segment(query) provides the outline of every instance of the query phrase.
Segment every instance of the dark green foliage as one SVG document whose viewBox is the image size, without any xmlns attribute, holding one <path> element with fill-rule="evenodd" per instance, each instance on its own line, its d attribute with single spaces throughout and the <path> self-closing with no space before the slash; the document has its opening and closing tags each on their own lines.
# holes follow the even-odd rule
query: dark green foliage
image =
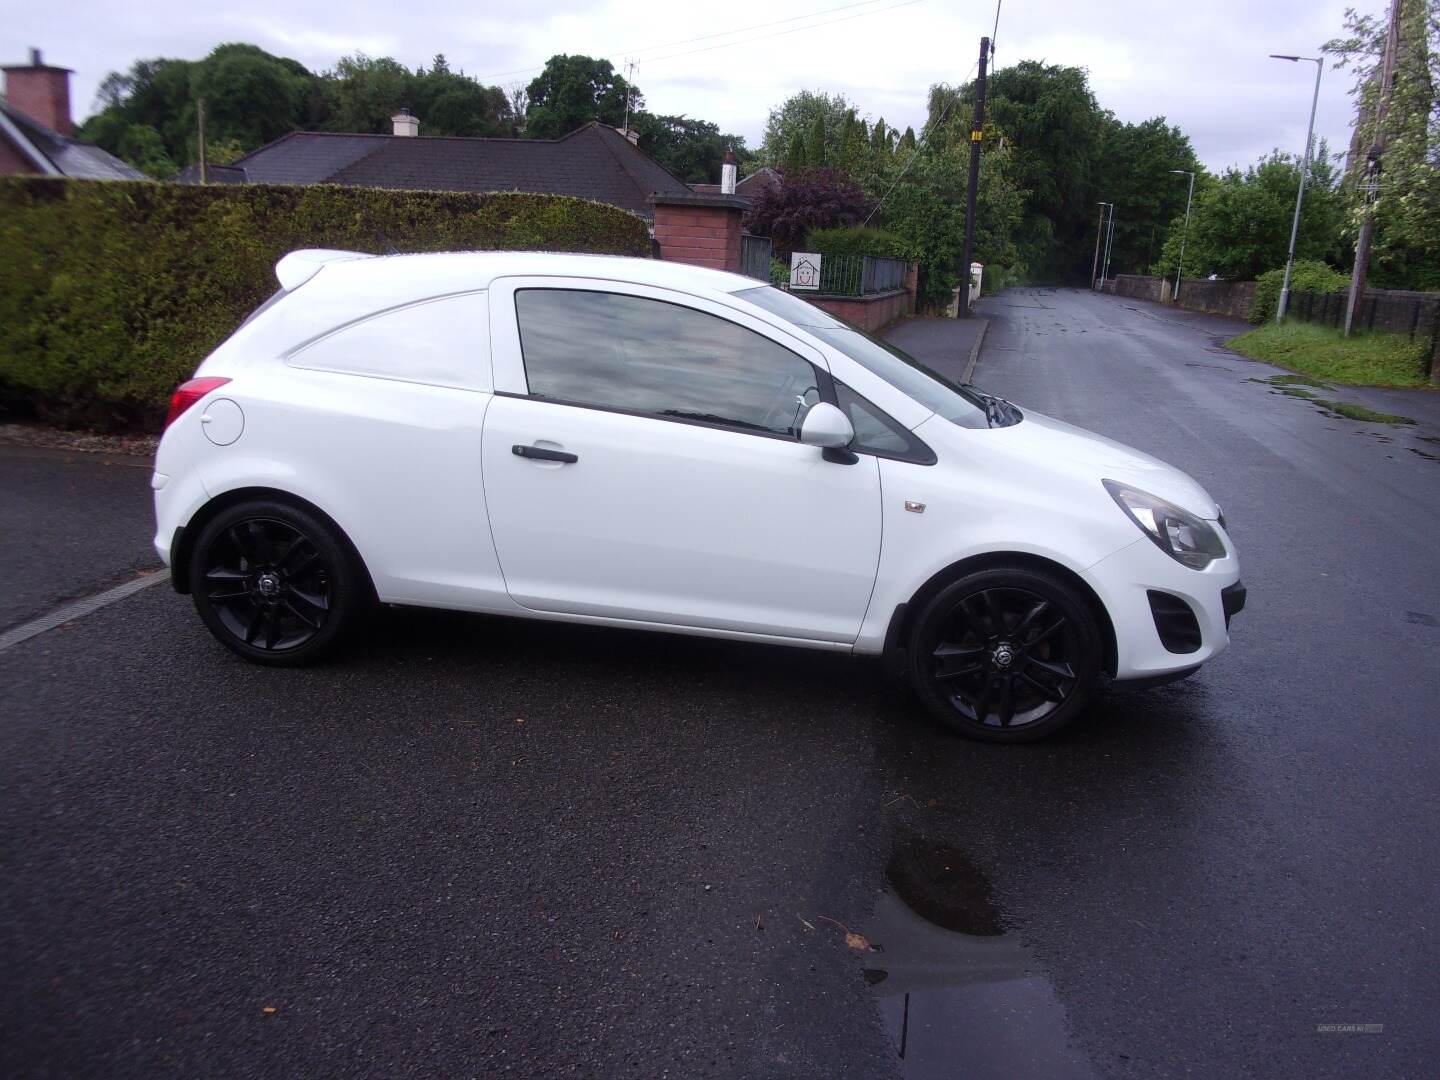
<svg viewBox="0 0 1440 1080">
<path fill-rule="evenodd" d="M 885 230 L 856 225 L 848 227 L 814 228 L 807 233 L 804 240 L 805 250 L 827 255 L 877 256 L 908 259 L 916 257 L 912 247 L 899 237 Z"/>
<path fill-rule="evenodd" d="M 1207 178 L 1197 186 L 1185 253 L 1184 276 L 1206 276 L 1213 273 L 1226 280 L 1250 280 L 1286 262 L 1300 172 L 1295 156 L 1277 151 L 1244 171 L 1229 169 L 1217 181 Z M 1296 259 L 1318 260 L 1341 266 L 1349 258 L 1344 239 L 1345 212 L 1336 184 L 1335 170 L 1322 141 L 1319 155 L 1312 161 L 1297 237 Z M 1173 275 L 1179 260 L 1182 220 L 1172 221 L 1156 270 Z M 1112 258 L 1112 275 L 1117 268 Z"/>
<path fill-rule="evenodd" d="M 557 55 L 551 57 L 544 69 L 527 87 L 528 105 L 525 120 L 525 136 L 532 138 L 559 138 L 591 121 L 598 121 L 612 127 L 624 126 L 627 102 L 632 114 L 644 103 L 639 89 L 615 72 L 611 61 L 580 55 Z"/>
<path fill-rule="evenodd" d="M 580 251 L 649 256 L 651 246 L 643 219 L 614 207 L 563 197 L 514 193 L 477 194 L 392 191 L 325 186 L 194 186 L 4 177 L 0 185 L 0 397 L 54 420 L 111 427 L 154 422 L 171 391 L 277 287 L 273 267 L 282 254 L 297 248 L 320 247 L 372 252 L 507 249 Z"/>
<path fill-rule="evenodd" d="M 1342 273 L 1323 262 L 1312 260 L 1297 260 L 1292 269 L 1291 294 L 1306 292 L 1325 294 L 1345 292 L 1349 285 L 1349 275 Z M 1273 320 L 1284 278 L 1283 266 L 1258 275 L 1249 320 L 1257 325 Z"/>
<path fill-rule="evenodd" d="M 843 95 L 801 90 L 769 112 L 759 154 L 762 163 L 776 167 L 786 164 L 793 167 L 796 163 L 790 161 L 791 148 L 797 136 L 806 147 L 804 162 L 797 163 L 802 167 L 816 167 L 839 160 L 842 152 L 842 138 L 847 115 L 854 110 Z M 805 145 L 812 135 L 817 118 L 821 125 L 820 146 Z"/>
<path fill-rule="evenodd" d="M 631 126 L 639 135 L 638 146 L 674 175 L 688 183 L 719 183 L 725 150 L 733 150 L 743 176 L 751 156 L 742 137 L 721 132 L 716 124 L 683 116 L 660 116 L 641 111 L 631 115 Z"/>
</svg>

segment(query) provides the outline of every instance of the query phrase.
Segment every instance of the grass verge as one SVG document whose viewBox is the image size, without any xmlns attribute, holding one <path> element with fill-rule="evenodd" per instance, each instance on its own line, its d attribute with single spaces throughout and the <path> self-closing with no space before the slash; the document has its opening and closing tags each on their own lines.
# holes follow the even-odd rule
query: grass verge
<svg viewBox="0 0 1440 1080">
<path fill-rule="evenodd" d="M 1347 339 L 1339 332 L 1330 328 L 1307 323 L 1289 322 L 1281 326 L 1268 325 L 1231 339 L 1226 345 L 1245 356 L 1338 383 L 1395 387 L 1419 387 L 1426 385 L 1425 364 L 1428 341 L 1411 342 L 1398 335 L 1375 333 L 1356 334 Z"/>
</svg>

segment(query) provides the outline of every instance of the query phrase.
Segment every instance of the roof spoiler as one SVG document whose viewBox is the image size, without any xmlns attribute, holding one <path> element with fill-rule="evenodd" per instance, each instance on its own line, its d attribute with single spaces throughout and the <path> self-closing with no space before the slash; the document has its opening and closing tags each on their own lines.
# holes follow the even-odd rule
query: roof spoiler
<svg viewBox="0 0 1440 1080">
<path fill-rule="evenodd" d="M 288 293 L 302 285 L 329 263 L 371 258 L 367 253 L 327 249 L 302 249 L 287 254 L 278 261 L 275 268 L 277 278 L 282 289 Z"/>
</svg>

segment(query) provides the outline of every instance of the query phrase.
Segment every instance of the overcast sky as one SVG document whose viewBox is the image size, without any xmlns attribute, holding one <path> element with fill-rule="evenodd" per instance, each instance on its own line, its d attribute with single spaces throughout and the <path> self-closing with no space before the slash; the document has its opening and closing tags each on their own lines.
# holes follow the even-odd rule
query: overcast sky
<svg viewBox="0 0 1440 1080">
<path fill-rule="evenodd" d="M 800 88 L 842 92 L 872 119 L 882 115 L 891 125 L 921 125 L 930 83 L 964 81 L 972 71 L 980 35 L 990 33 L 995 15 L 994 1 L 936 0 L 744 0 L 728 4 L 689 4 L 666 0 L 489 0 L 485 3 L 433 0 L 418 4 L 263 0 L 214 7 L 180 0 L 55 0 L 48 4 L 27 4 L 7 16 L 3 62 L 21 61 L 30 45 L 42 47 L 46 61 L 75 69 L 73 97 L 77 120 L 91 112 L 96 87 L 105 74 L 151 56 L 200 58 L 219 42 L 246 41 L 324 71 L 343 53 L 387 54 L 414 68 L 443 51 L 453 67 L 499 85 L 529 81 L 550 54 L 566 52 L 640 61 L 635 77 L 651 111 L 705 118 L 757 145 L 769 109 Z M 1086 67 L 1100 104 L 1128 122 L 1163 115 L 1190 135 L 1200 157 L 1211 170 L 1248 163 L 1275 147 L 1302 151 L 1315 66 L 1267 59 L 1268 52 L 1316 54 L 1321 43 L 1339 34 L 1346 0 L 1209 0 L 1203 3 L 1125 0 L 1082 4 L 1061 0 L 1002 0 L 996 58 L 1001 67 L 1026 59 Z M 1341 153 L 1348 143 L 1350 74 L 1326 66 L 1316 128 Z M 1363 10 L 1383 7 L 1381 0 L 1347 0 Z"/>
</svg>

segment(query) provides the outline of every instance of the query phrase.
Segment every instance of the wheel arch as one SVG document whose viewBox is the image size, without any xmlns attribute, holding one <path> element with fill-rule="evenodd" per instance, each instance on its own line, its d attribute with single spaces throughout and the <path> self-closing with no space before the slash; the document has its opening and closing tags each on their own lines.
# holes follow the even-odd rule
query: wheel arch
<svg viewBox="0 0 1440 1080">
<path fill-rule="evenodd" d="M 995 551 L 975 555 L 947 566 L 933 575 L 904 603 L 898 605 L 892 614 L 885 638 L 884 657 L 887 670 L 895 677 L 903 677 L 905 662 L 916 618 L 927 602 L 951 583 L 973 572 L 1000 567 L 1012 567 L 1036 570 L 1051 574 L 1074 588 L 1090 607 L 1102 630 L 1102 673 L 1112 679 L 1118 664 L 1118 645 L 1113 623 L 1104 604 L 1094 590 L 1079 574 L 1062 564 L 1043 556 L 1023 552 Z"/>
<path fill-rule="evenodd" d="M 322 508 L 302 497 L 281 489 L 258 486 L 248 486 L 225 491 L 203 504 L 184 526 L 178 527 L 171 546 L 170 559 L 171 583 L 176 592 L 187 595 L 190 591 L 189 565 L 196 539 L 211 519 L 231 506 L 253 500 L 262 499 L 286 504 L 316 516 L 332 528 L 363 579 L 373 600 L 376 596 L 375 586 L 365 561 L 344 528 Z"/>
</svg>

